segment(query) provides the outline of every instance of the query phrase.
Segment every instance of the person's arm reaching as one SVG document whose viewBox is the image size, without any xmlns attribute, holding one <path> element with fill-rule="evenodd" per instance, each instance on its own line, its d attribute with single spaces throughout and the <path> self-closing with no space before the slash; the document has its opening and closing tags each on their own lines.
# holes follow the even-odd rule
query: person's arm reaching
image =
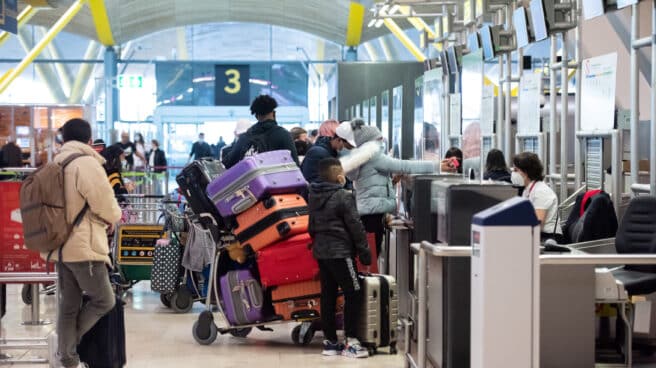
<svg viewBox="0 0 656 368">
<path fill-rule="evenodd" d="M 78 160 L 94 160 L 93 164 L 85 165 L 84 172 L 79 171 L 79 166 L 76 175 L 76 186 L 78 191 L 85 200 L 89 207 L 89 211 L 97 216 L 109 225 L 118 222 L 121 217 L 121 210 L 116 200 L 114 192 L 107 179 L 104 169 L 91 157 L 83 157 Z"/>
<path fill-rule="evenodd" d="M 379 171 L 389 174 L 431 174 L 439 171 L 439 164 L 431 161 L 415 161 L 395 159 L 388 156 L 380 156 L 377 161 L 375 168 Z"/>
</svg>

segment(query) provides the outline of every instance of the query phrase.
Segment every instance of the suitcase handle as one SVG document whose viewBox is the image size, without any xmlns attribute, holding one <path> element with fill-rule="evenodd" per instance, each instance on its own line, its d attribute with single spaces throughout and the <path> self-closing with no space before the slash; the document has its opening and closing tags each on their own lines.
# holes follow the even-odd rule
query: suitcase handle
<svg viewBox="0 0 656 368">
<path fill-rule="evenodd" d="M 236 214 L 241 213 L 245 211 L 257 203 L 257 198 L 253 194 L 247 187 L 238 191 L 234 194 L 233 198 L 237 197 L 241 197 L 231 208 L 232 212 Z"/>
<path fill-rule="evenodd" d="M 240 294 L 242 301 L 247 309 L 248 311 L 252 307 L 257 309 L 261 308 L 263 304 L 263 300 L 260 296 L 262 295 L 261 290 L 259 286 L 255 280 L 249 280 L 247 281 L 242 281 L 240 289 Z"/>
</svg>

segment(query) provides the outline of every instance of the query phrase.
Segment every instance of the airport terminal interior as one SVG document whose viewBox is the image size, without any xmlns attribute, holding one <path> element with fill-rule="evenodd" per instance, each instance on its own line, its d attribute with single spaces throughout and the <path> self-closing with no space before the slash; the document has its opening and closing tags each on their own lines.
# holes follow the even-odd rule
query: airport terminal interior
<svg viewBox="0 0 656 368">
<path fill-rule="evenodd" d="M 656 0 L 0 0 L 0 366 L 65 368 L 234 367 L 533 368 L 656 367 Z"/>
</svg>

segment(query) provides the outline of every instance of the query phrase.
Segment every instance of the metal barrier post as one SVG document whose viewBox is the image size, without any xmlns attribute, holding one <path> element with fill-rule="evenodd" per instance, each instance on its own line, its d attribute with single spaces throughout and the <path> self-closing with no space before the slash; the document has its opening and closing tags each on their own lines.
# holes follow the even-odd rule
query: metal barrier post
<svg viewBox="0 0 656 368">
<path fill-rule="evenodd" d="M 52 323 L 48 320 L 40 320 L 40 294 L 39 290 L 40 284 L 36 283 L 31 284 L 31 295 L 32 299 L 31 308 L 31 321 L 23 321 L 22 325 L 30 326 L 34 326 L 47 325 Z"/>
<path fill-rule="evenodd" d="M 417 320 L 418 336 L 418 351 L 417 368 L 426 368 L 426 347 L 427 343 L 426 339 L 427 331 L 427 267 L 426 251 L 420 247 L 419 252 L 418 269 L 418 316 Z"/>
</svg>

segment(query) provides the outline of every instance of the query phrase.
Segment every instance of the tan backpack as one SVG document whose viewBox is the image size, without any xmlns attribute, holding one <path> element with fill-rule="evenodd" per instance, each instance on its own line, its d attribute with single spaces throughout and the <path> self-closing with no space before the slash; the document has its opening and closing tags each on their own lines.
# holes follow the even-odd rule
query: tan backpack
<svg viewBox="0 0 656 368">
<path fill-rule="evenodd" d="M 20 192 L 20 205 L 25 245 L 28 249 L 40 252 L 51 252 L 60 248 L 66 243 L 74 227 L 79 224 L 88 209 L 87 203 L 71 225 L 66 221 L 66 210 L 64 170 L 73 160 L 88 155 L 80 154 L 73 154 L 60 164 L 54 163 L 48 163 L 26 178 L 22 184 Z"/>
</svg>

